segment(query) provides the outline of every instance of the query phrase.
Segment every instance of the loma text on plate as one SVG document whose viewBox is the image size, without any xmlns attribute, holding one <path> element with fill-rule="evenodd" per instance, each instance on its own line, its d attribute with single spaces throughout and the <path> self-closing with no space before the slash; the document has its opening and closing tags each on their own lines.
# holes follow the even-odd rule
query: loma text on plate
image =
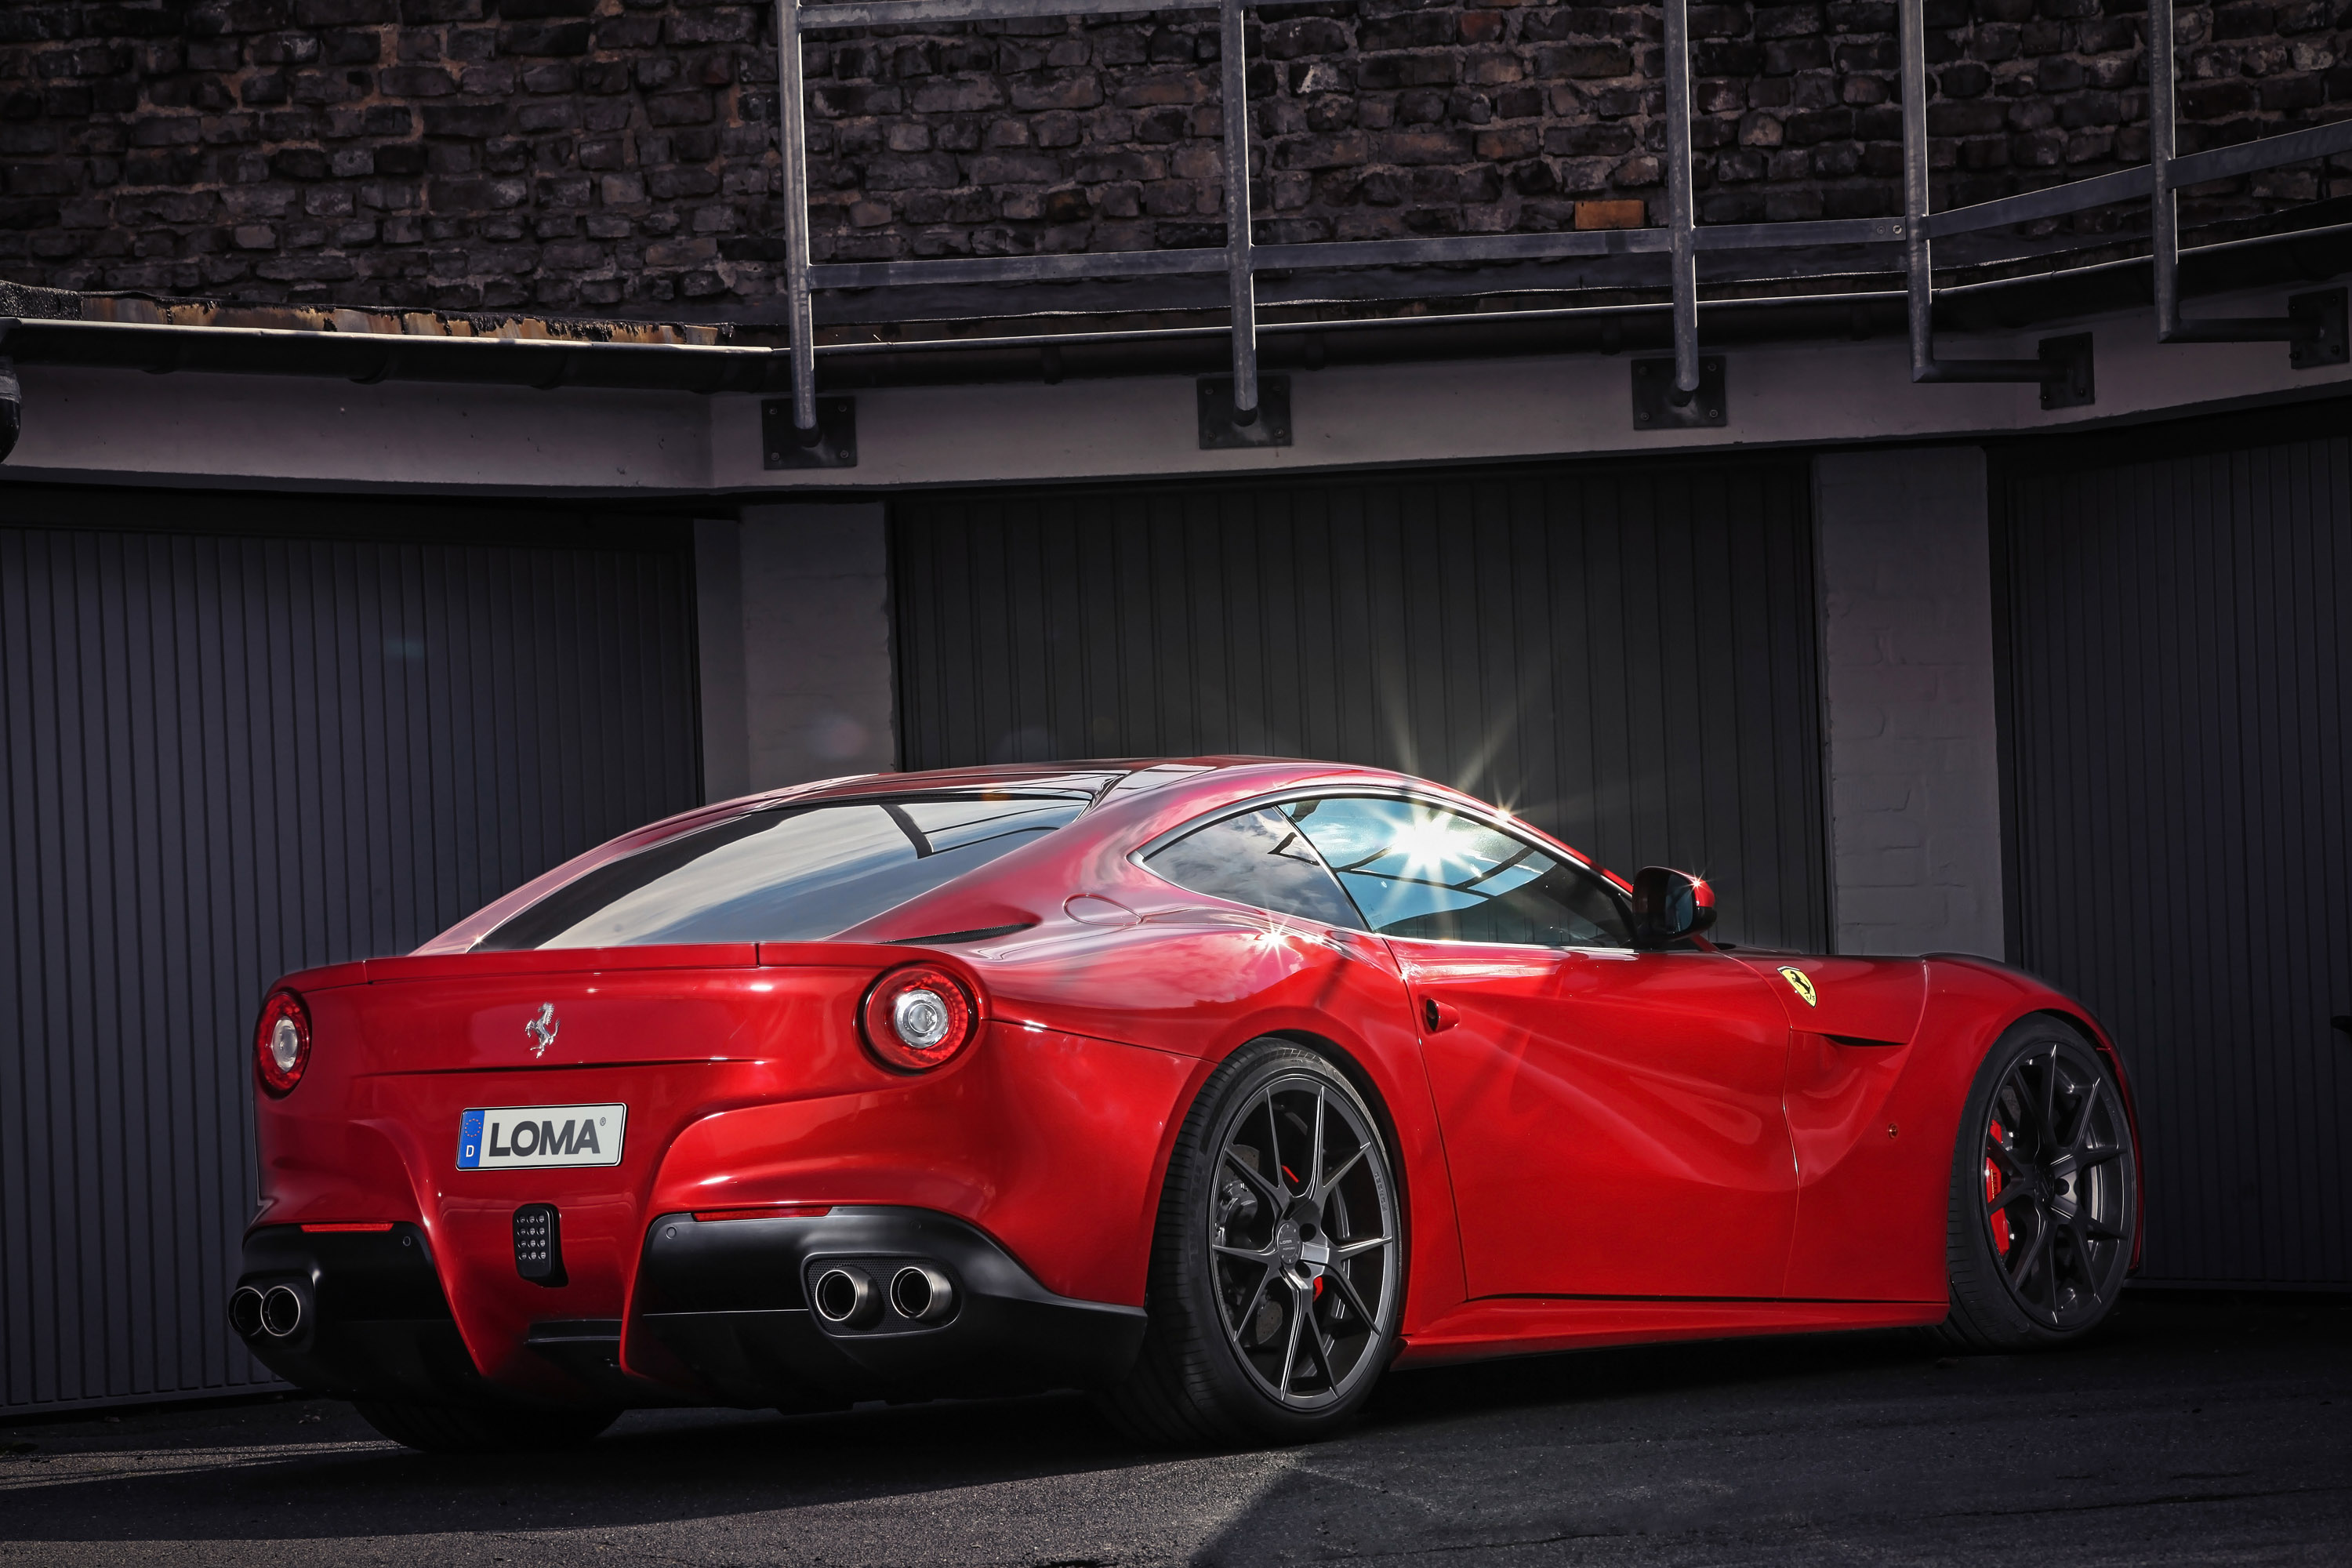
<svg viewBox="0 0 2352 1568">
<path fill-rule="evenodd" d="M 621 1104 L 559 1107 L 494 1108 L 466 1110 L 462 1119 L 457 1164 L 460 1169 L 618 1164 L 621 1155 L 626 1108 Z"/>
</svg>

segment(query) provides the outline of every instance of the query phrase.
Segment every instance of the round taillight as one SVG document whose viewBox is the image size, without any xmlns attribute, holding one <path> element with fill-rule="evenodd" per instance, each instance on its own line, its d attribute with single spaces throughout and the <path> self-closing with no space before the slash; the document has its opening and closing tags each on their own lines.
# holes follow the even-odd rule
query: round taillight
<svg viewBox="0 0 2352 1568">
<path fill-rule="evenodd" d="M 257 1077 L 264 1089 L 274 1097 L 283 1097 L 296 1086 L 306 1068 L 311 1047 L 311 1027 L 305 1005 L 296 993 L 283 990 L 273 993 L 265 1003 L 256 1031 L 256 1061 Z"/>
<path fill-rule="evenodd" d="M 945 1064 L 962 1049 L 977 1033 L 977 1007 L 969 991 L 956 977 L 937 967 L 919 964 L 885 974 L 868 992 L 859 1015 L 863 1036 L 873 1053 L 887 1066 L 909 1072 L 928 1071 Z"/>
</svg>

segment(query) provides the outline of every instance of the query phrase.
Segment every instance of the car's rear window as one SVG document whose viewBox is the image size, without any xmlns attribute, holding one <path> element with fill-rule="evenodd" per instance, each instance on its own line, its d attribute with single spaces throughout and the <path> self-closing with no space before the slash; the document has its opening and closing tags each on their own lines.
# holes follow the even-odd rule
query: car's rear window
<svg viewBox="0 0 2352 1568">
<path fill-rule="evenodd" d="M 755 811 L 656 845 L 590 871 L 497 927 L 476 946 L 496 950 L 818 939 L 846 930 L 1064 826 L 1086 808 L 1083 797 L 996 795 L 986 796 L 913 796 L 839 802 Z"/>
</svg>

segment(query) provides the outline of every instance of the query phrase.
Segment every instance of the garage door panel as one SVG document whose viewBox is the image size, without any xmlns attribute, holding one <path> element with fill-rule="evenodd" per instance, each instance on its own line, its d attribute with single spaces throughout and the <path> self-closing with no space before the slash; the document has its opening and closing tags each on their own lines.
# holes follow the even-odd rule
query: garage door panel
<svg viewBox="0 0 2352 1568">
<path fill-rule="evenodd" d="M 1003 759 L 1231 752 L 1310 756 L 1399 767 L 1501 800 L 1609 864 L 1629 870 L 1652 860 L 1703 868 L 1719 881 L 1730 940 L 1819 944 L 1826 922 L 1808 480 L 1801 464 L 1700 464 L 1667 471 L 1561 467 L 1278 484 L 919 495 L 893 503 L 893 551 L 904 762 L 918 769 Z M 1039 591 L 1003 591 L 1025 576 Z"/>
<path fill-rule="evenodd" d="M 405 950 L 508 888 L 617 831 L 693 804 L 698 793 L 687 557 L 656 525 L 643 544 L 600 548 L 8 525 L 0 518 L 0 706 L 8 898 L 0 904 L 0 1024 L 16 1040 L 0 1091 L 0 1404 L 15 1409 L 236 1389 L 268 1382 L 223 1321 L 253 1194 L 248 1029 L 263 984 L 297 967 Z M 316 530 L 366 509 L 256 498 L 251 517 Z M 174 498 L 150 496 L 122 508 L 169 517 Z"/>
<path fill-rule="evenodd" d="M 2352 482 L 2344 439 L 2326 437 L 2059 468 L 2042 461 L 2003 479 L 2017 938 L 2021 963 L 2081 995 L 2119 1035 L 2136 1071 L 2147 1137 L 2150 1277 L 2210 1282 L 2340 1283 L 2352 1277 L 2346 1240 L 2352 1194 L 2340 1131 L 2352 1113 L 2347 1041 L 2329 1028 L 2330 1015 L 2352 1010 L 2352 970 L 2338 910 L 2352 865 L 2347 844 L 2347 647 L 2342 605 L 2352 596 Z"/>
</svg>

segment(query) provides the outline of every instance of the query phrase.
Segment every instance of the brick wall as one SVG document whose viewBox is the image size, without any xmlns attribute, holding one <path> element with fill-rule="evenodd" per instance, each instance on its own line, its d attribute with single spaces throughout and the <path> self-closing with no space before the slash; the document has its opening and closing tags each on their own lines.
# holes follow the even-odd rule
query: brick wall
<svg viewBox="0 0 2352 1568">
<path fill-rule="evenodd" d="M 17 282 L 272 301 L 760 319 L 776 314 L 772 14 L 766 6 L 666 0 L 162 0 L 57 4 L 0 5 L 0 276 Z M 1213 244 L 1222 238 L 1214 15 L 1143 12 L 1126 17 L 1003 23 L 919 35 L 814 38 L 808 48 L 815 250 L 839 259 Z M 1658 14 L 1643 7 L 1426 5 L 1270 5 L 1251 22 L 1255 193 L 1265 241 L 1534 230 L 1660 216 Z M 1699 203 L 1710 222 L 1878 215 L 1897 210 L 1900 151 L 1893 5 L 1874 0 L 1693 7 Z M 2139 0 L 1929 0 L 1940 205 L 2137 163 L 2147 154 Z M 2347 16 L 2314 1 L 2183 9 L 2182 97 L 2188 148 L 2338 115 L 2352 94 Z M 2204 196 L 2193 216 L 2226 217 L 2329 193 L 2307 169 Z"/>
</svg>

